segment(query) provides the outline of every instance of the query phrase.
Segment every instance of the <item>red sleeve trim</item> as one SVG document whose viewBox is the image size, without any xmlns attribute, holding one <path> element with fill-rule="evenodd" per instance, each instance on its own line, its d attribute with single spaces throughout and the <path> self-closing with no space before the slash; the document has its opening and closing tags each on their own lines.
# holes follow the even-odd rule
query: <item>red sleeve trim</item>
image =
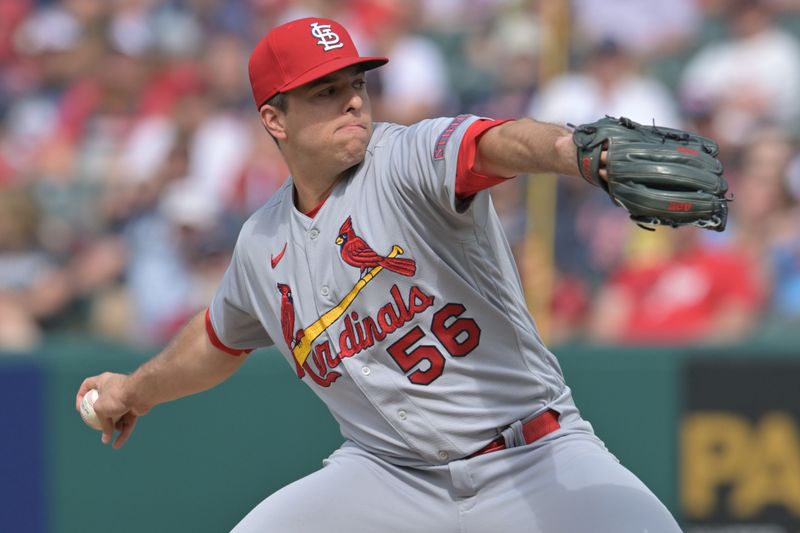
<svg viewBox="0 0 800 533">
<path fill-rule="evenodd" d="M 248 354 L 254 350 L 251 349 L 241 349 L 231 348 L 222 343 L 214 330 L 210 317 L 210 311 L 207 307 L 205 314 L 205 326 L 210 342 L 217 348 L 233 356 L 238 356 Z"/>
<path fill-rule="evenodd" d="M 497 176 L 488 176 L 474 172 L 474 167 L 478 143 L 482 135 L 492 128 L 510 121 L 508 120 L 499 120 L 481 119 L 472 123 L 466 131 L 459 148 L 455 187 L 455 194 L 460 199 L 467 199 L 481 191 L 503 182 L 510 178 Z"/>
</svg>

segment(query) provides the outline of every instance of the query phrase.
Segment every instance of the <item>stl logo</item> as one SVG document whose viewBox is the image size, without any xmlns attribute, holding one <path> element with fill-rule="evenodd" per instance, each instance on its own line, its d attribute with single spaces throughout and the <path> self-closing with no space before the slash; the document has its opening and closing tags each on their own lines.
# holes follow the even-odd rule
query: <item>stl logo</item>
<svg viewBox="0 0 800 533">
<path fill-rule="evenodd" d="M 330 24 L 320 24 L 319 22 L 315 22 L 309 25 L 312 27 L 311 35 L 318 39 L 317 44 L 323 46 L 325 52 L 335 49 L 343 47 L 344 43 L 340 42 L 340 37 L 336 33 L 332 31 Z"/>
</svg>

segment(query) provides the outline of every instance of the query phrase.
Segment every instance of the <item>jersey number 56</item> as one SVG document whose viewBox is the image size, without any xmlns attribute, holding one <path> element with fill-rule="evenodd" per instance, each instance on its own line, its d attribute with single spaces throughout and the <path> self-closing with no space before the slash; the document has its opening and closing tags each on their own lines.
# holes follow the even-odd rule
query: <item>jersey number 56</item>
<svg viewBox="0 0 800 533">
<path fill-rule="evenodd" d="M 420 326 L 416 326 L 386 349 L 401 369 L 406 373 L 411 382 L 420 385 L 428 385 L 441 376 L 444 370 L 446 359 L 437 346 L 428 344 L 414 345 L 425 337 L 425 333 Z M 433 316 L 430 328 L 431 332 L 450 355 L 454 357 L 465 357 L 480 344 L 481 329 L 472 318 L 459 318 L 465 311 L 465 306 L 457 303 L 449 303 L 437 311 Z"/>
</svg>

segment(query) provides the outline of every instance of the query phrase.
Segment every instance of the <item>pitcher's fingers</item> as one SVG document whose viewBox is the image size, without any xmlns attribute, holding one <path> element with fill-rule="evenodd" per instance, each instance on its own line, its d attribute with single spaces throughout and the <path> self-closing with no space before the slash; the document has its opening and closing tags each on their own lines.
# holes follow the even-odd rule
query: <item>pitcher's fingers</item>
<svg viewBox="0 0 800 533">
<path fill-rule="evenodd" d="M 120 433 L 117 438 L 112 447 L 115 449 L 119 449 L 123 446 L 130 436 L 134 429 L 138 420 L 138 416 L 128 412 L 116 423 L 116 428 Z"/>
<path fill-rule="evenodd" d="M 107 444 L 111 443 L 113 438 L 114 432 L 114 423 L 112 419 L 108 417 L 98 417 L 100 421 L 102 428 L 102 435 L 101 440 L 103 444 Z"/>
<path fill-rule="evenodd" d="M 87 378 L 82 382 L 76 395 L 76 410 L 80 412 L 80 406 L 84 395 L 90 390 L 96 388 L 97 376 L 93 376 L 88 378 Z"/>
<path fill-rule="evenodd" d="M 598 173 L 601 179 L 607 182 L 609 177 L 608 174 L 607 165 L 608 155 L 607 146 L 606 144 L 601 152 L 600 159 L 600 164 Z"/>
</svg>

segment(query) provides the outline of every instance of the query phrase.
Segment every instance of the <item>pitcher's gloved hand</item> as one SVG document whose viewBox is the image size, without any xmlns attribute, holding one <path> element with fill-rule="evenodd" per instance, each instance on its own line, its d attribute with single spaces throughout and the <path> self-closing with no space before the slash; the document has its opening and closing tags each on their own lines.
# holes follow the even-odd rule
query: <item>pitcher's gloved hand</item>
<svg viewBox="0 0 800 533">
<path fill-rule="evenodd" d="M 719 231 L 724 231 L 727 217 L 727 184 L 722 174 L 722 163 L 717 159 L 718 147 L 713 140 L 687 131 L 639 124 L 626 118 L 606 117 L 595 122 L 574 127 L 573 140 L 577 148 L 578 163 L 582 176 L 591 183 L 604 189 L 614 202 L 627 210 L 632 220 L 641 225 L 667 225 L 675 227 L 688 224 Z M 601 154 L 605 148 L 607 152 L 601 165 Z M 600 176 L 601 166 L 605 171 L 605 178 Z"/>
</svg>

